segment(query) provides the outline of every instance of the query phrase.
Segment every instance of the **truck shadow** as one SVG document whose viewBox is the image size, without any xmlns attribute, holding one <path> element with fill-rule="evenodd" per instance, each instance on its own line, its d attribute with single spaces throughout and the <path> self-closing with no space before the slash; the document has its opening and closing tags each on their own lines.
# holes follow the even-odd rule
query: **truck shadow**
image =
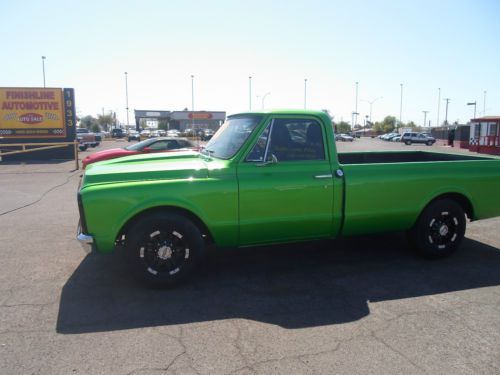
<svg viewBox="0 0 500 375">
<path fill-rule="evenodd" d="M 465 239 L 460 252 L 448 259 L 430 261 L 418 258 L 409 249 L 404 237 L 398 233 L 282 246 L 225 251 L 209 256 L 196 277 L 186 284 L 171 290 L 148 290 L 135 283 L 126 273 L 116 255 L 88 255 L 63 287 L 61 298 L 56 332 L 69 334 L 108 331 L 209 321 L 234 318 L 242 318 L 273 324 L 290 329 L 345 323 L 361 319 L 370 313 L 368 302 L 386 301 L 500 285 L 500 253 L 498 249 L 470 239 Z"/>
</svg>

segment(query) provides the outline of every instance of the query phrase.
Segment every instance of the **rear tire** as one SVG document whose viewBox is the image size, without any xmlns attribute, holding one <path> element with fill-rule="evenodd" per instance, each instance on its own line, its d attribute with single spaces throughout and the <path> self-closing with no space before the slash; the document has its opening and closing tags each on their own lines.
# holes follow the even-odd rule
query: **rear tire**
<svg viewBox="0 0 500 375">
<path fill-rule="evenodd" d="M 410 145 L 413 143 L 409 140 L 408 140 L 406 141 L 405 142 L 406 145 Z"/>
<path fill-rule="evenodd" d="M 426 146 L 432 146 L 433 144 L 433 142 L 432 141 L 428 141 L 426 144 L 428 145 Z"/>
<path fill-rule="evenodd" d="M 414 226 L 409 232 L 409 238 L 416 251 L 423 257 L 432 259 L 441 258 L 448 256 L 455 252 L 459 247 L 464 236 L 466 227 L 466 220 L 464 211 L 458 203 L 450 199 L 440 199 L 430 203 L 423 211 Z"/>
<path fill-rule="evenodd" d="M 185 217 L 174 213 L 156 213 L 139 220 L 127 231 L 123 253 L 127 263 L 135 278 L 151 287 L 164 288 L 176 285 L 187 279 L 193 272 L 204 252 L 204 242 L 201 231 L 195 224 Z"/>
</svg>

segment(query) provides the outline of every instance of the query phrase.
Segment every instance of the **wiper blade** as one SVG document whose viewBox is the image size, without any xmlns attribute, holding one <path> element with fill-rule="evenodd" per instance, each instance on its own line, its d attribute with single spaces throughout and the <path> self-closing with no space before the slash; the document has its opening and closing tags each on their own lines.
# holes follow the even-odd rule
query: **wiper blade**
<svg viewBox="0 0 500 375">
<path fill-rule="evenodd" d="M 212 150 L 211 150 L 204 148 L 200 151 L 203 154 L 205 154 L 209 156 L 210 156 L 216 151 Z"/>
</svg>

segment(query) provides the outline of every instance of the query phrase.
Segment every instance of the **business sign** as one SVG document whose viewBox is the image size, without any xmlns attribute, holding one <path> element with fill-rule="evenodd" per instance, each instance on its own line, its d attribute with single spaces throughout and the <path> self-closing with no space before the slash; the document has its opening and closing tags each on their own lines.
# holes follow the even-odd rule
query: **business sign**
<svg viewBox="0 0 500 375">
<path fill-rule="evenodd" d="M 208 120 L 213 118 L 213 117 L 212 113 L 204 112 L 192 112 L 194 113 L 189 113 L 188 118 L 191 119 L 199 119 Z"/>
<path fill-rule="evenodd" d="M 40 88 L 0 88 L 0 137 L 7 138 L 64 138 L 67 134 L 67 130 L 66 126 L 74 126 L 74 100 L 73 89 Z"/>
</svg>

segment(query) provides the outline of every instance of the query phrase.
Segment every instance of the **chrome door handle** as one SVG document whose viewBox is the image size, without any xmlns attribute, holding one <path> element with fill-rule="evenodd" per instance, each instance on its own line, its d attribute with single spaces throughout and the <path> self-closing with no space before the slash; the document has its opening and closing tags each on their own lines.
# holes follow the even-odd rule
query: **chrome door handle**
<svg viewBox="0 0 500 375">
<path fill-rule="evenodd" d="M 333 178 L 333 175 L 331 174 L 327 174 L 323 175 L 316 175 L 315 174 L 314 179 L 329 179 Z"/>
</svg>

